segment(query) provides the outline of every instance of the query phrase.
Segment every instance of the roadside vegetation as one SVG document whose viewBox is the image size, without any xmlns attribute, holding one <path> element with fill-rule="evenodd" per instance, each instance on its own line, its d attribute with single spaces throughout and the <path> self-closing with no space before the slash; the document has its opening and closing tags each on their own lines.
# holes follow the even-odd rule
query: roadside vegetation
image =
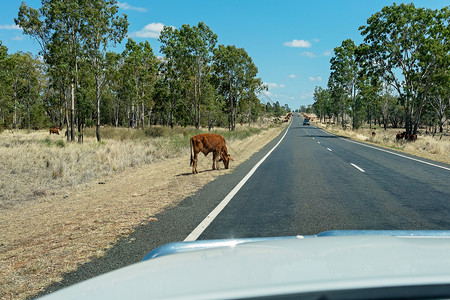
<svg viewBox="0 0 450 300">
<path fill-rule="evenodd" d="M 450 135 L 432 135 L 434 134 L 420 135 L 416 142 L 411 142 L 404 139 L 398 140 L 396 139 L 396 135 L 400 131 L 397 129 L 389 128 L 385 131 L 382 127 L 376 126 L 370 128 L 367 126 L 352 130 L 348 129 L 346 130 L 341 127 L 341 125 L 323 123 L 316 120 L 311 124 L 316 126 L 339 136 L 351 138 L 352 140 L 370 143 L 390 149 L 399 151 L 436 161 L 450 164 Z"/>
<path fill-rule="evenodd" d="M 0 170 L 0 176 L 2 180 L 0 184 L 0 209 L 5 209 L 30 201 L 34 201 L 43 196 L 50 195 L 54 189 L 63 188 L 73 188 L 98 181 L 102 177 L 116 175 L 128 168 L 133 168 L 176 157 L 184 154 L 188 165 L 188 156 L 190 139 L 193 135 L 204 132 L 193 127 L 177 127 L 171 128 L 160 126 L 154 126 L 143 129 L 135 129 L 106 127 L 102 128 L 103 138 L 101 143 L 97 143 L 95 128 L 90 128 L 86 130 L 83 144 L 67 142 L 62 135 L 51 135 L 46 131 L 32 131 L 22 130 L 6 131 L 0 134 L 0 156 L 3 166 Z M 280 127 L 270 120 L 253 126 L 238 125 L 235 131 L 217 128 L 211 131 L 223 135 L 228 143 L 250 137 L 272 127 Z"/>
<path fill-rule="evenodd" d="M 364 39 L 363 44 L 357 45 L 350 39 L 344 40 L 341 45 L 334 49 L 334 54 L 330 61 L 331 71 L 327 88 L 316 87 L 314 94 L 314 104 L 308 108 L 304 107 L 301 111 L 309 113 L 314 112 L 322 122 L 339 124 L 342 129 L 381 128 L 387 130 L 383 135 L 378 129 L 376 140 L 384 135 L 392 147 L 419 148 L 436 152 L 448 151 L 446 147 L 430 146 L 437 135 L 440 141 L 442 136 L 449 135 L 450 103 L 450 60 L 449 29 L 450 7 L 446 6 L 439 10 L 434 10 L 416 7 L 412 4 L 394 4 L 384 8 L 370 17 L 366 24 L 359 28 Z M 402 142 L 399 145 L 392 145 L 392 138 L 399 132 L 405 132 L 405 136 L 410 137 L 417 134 L 416 147 Z M 423 138 L 428 133 L 432 133 L 434 138 Z M 393 127 L 394 131 L 387 131 Z"/>
</svg>

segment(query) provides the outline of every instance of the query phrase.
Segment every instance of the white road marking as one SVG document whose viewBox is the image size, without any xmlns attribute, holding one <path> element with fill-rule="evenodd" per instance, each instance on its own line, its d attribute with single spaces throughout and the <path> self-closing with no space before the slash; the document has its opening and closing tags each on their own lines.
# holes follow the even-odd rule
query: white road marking
<svg viewBox="0 0 450 300">
<path fill-rule="evenodd" d="M 333 151 L 329 148 L 326 149 L 329 150 L 331 152 Z"/>
<path fill-rule="evenodd" d="M 380 151 L 388 153 L 394 155 L 411 160 L 425 164 L 436 167 L 444 169 L 450 171 L 450 168 L 424 161 L 404 155 L 387 150 L 362 143 L 339 137 L 338 138 L 345 141 L 363 146 Z M 327 132 L 320 129 L 323 132 L 329 135 L 331 135 L 331 134 Z"/>
<path fill-rule="evenodd" d="M 231 191 L 218 205 L 190 234 L 186 237 L 184 241 L 195 241 L 212 222 L 217 216 L 226 206 L 242 187 L 255 172 L 257 169 L 264 161 L 277 147 L 282 141 L 286 135 L 289 129 L 292 122 L 291 122 L 284 135 L 274 147 L 254 166 L 250 171 Z"/>
<path fill-rule="evenodd" d="M 314 140 L 316 138 L 313 137 L 312 139 Z"/>
<path fill-rule="evenodd" d="M 363 170 L 363 169 L 356 165 L 352 163 L 350 163 L 351 165 L 360 171 L 364 173 L 366 172 Z"/>
</svg>

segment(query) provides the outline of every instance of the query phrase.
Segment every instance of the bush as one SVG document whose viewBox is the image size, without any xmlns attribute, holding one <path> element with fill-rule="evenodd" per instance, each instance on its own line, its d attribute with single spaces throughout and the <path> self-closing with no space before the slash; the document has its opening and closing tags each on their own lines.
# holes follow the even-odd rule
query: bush
<svg viewBox="0 0 450 300">
<path fill-rule="evenodd" d="M 63 148 L 65 147 L 65 143 L 64 140 L 60 140 L 62 139 L 58 140 L 55 142 L 55 143 L 57 147 Z"/>
<path fill-rule="evenodd" d="M 161 127 L 149 127 L 144 130 L 145 136 L 154 138 L 159 137 L 161 137 L 165 135 L 164 129 Z"/>
</svg>

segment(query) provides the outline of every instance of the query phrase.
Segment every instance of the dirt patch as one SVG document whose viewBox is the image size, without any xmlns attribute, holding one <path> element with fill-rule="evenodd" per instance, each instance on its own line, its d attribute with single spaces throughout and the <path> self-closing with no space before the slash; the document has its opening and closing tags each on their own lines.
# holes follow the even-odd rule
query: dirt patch
<svg viewBox="0 0 450 300">
<path fill-rule="evenodd" d="M 96 183 L 89 186 L 62 190 L 54 190 L 51 194 L 42 192 L 38 201 L 29 201 L 2 211 L 0 217 L 0 293 L 1 299 L 22 299 L 35 294 L 54 282 L 61 280 L 64 273 L 76 270 L 77 266 L 87 262 L 93 258 L 102 256 L 119 238 L 131 233 L 136 226 L 157 220 L 155 216 L 166 208 L 175 206 L 186 197 L 194 193 L 207 183 L 224 174 L 232 172 L 235 167 L 246 160 L 278 135 L 282 128 L 272 128 L 246 139 L 227 142 L 228 149 L 234 160 L 230 163 L 231 169 L 208 172 L 201 172 L 212 168 L 212 156 L 200 156 L 198 168 L 201 174 L 192 175 L 189 165 L 190 154 L 186 150 L 174 158 L 134 168 L 129 168 L 117 175 L 103 178 Z"/>
</svg>

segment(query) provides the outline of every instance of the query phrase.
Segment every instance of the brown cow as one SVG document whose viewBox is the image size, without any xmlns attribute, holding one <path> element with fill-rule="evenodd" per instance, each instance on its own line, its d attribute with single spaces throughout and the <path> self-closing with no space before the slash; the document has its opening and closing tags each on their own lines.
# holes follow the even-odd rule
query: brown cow
<svg viewBox="0 0 450 300">
<path fill-rule="evenodd" d="M 59 132 L 58 128 L 50 128 L 49 134 L 58 134 L 59 136 Z"/>
<path fill-rule="evenodd" d="M 198 155 L 199 152 L 202 152 L 205 156 L 211 152 L 213 152 L 213 163 L 212 168 L 213 170 L 217 168 L 219 171 L 219 162 L 223 161 L 225 168 L 228 169 L 229 167 L 229 161 L 232 160 L 230 155 L 228 154 L 226 145 L 224 137 L 220 135 L 216 134 L 208 133 L 203 134 L 199 134 L 192 137 L 190 141 L 191 153 L 191 162 L 192 170 L 193 174 L 198 173 L 197 167 Z M 194 156 L 192 153 L 193 150 Z"/>
<path fill-rule="evenodd" d="M 397 141 L 403 139 L 405 137 L 406 133 L 407 132 L 401 132 L 403 133 L 399 133 L 396 135 L 396 139 Z"/>
<path fill-rule="evenodd" d="M 411 141 L 415 142 L 417 139 L 417 134 L 411 134 L 409 137 L 409 141 Z"/>
</svg>

